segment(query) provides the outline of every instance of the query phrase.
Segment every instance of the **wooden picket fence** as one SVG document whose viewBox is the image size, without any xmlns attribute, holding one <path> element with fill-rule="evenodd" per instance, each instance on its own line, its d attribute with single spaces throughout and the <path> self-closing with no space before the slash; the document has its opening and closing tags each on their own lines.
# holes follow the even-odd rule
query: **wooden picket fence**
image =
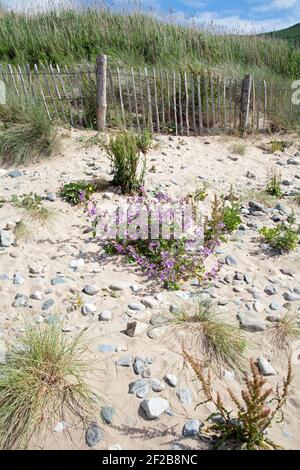
<svg viewBox="0 0 300 470">
<path fill-rule="evenodd" d="M 246 132 L 267 131 L 278 114 L 285 119 L 299 119 L 299 110 L 292 105 L 290 85 L 283 88 L 263 80 L 255 80 L 248 76 L 242 79 L 227 78 L 207 73 L 198 75 L 188 71 L 176 71 L 142 68 L 136 69 L 115 66 L 106 61 L 106 56 L 99 56 L 96 66 L 85 64 L 61 67 L 52 65 L 16 66 L 0 64 L 0 79 L 5 83 L 6 93 L 15 97 L 31 99 L 42 103 L 50 119 L 58 119 L 65 124 L 77 127 L 97 127 L 100 131 L 107 127 L 121 127 L 139 129 L 148 128 L 155 132 L 168 133 L 179 135 L 201 135 L 228 132 L 235 132 L 242 129 Z"/>
</svg>

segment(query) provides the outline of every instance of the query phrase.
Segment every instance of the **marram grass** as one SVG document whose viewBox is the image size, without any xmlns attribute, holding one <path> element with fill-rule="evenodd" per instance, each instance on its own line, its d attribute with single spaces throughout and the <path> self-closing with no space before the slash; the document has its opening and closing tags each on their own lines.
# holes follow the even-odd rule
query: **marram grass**
<svg viewBox="0 0 300 470">
<path fill-rule="evenodd" d="M 65 421 L 74 425 L 81 423 L 87 420 L 93 412 L 92 392 L 85 379 L 86 374 L 90 368 L 90 364 L 84 360 L 85 348 L 82 331 L 70 340 L 62 331 L 62 325 L 58 323 L 53 325 L 45 325 L 27 324 L 22 334 L 9 349 L 6 363 L 0 365 L 0 448 L 5 449 L 18 449 L 27 448 L 35 437 L 47 428 L 52 429 L 57 421 Z"/>
</svg>

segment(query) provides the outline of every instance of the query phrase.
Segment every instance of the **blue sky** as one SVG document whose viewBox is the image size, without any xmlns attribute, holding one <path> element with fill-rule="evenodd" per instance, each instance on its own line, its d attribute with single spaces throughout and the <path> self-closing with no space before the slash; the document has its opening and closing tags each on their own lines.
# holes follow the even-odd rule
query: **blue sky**
<svg viewBox="0 0 300 470">
<path fill-rule="evenodd" d="M 168 14 L 172 11 L 173 20 L 178 21 L 186 21 L 186 18 L 192 16 L 195 24 L 199 25 L 211 23 L 221 28 L 225 27 L 231 30 L 237 29 L 243 32 L 264 31 L 269 31 L 284 28 L 292 25 L 300 21 L 300 0 L 270 0 L 268 1 L 256 0 L 146 0 L 137 2 L 143 7 L 149 9 L 154 9 L 158 17 L 162 13 Z M 26 9 L 30 5 L 46 8 L 48 4 L 57 5 L 62 2 L 71 3 L 81 2 L 88 4 L 95 1 L 93 0 L 2 0 L 2 4 L 7 7 L 17 9 Z M 114 4 L 115 8 L 128 8 L 128 3 L 132 4 L 132 0 L 113 0 L 107 2 Z"/>
</svg>

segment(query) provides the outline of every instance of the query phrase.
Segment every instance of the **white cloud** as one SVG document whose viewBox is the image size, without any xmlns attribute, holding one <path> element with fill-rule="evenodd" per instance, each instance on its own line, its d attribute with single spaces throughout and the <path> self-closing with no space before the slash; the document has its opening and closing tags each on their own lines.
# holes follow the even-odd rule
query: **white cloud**
<svg viewBox="0 0 300 470">
<path fill-rule="evenodd" d="M 275 10 L 276 11 L 288 11 L 294 9 L 298 9 L 300 6 L 300 0 L 273 0 L 261 5 L 258 4 L 262 2 L 255 2 L 255 4 L 251 6 L 251 11 L 258 13 L 271 12 Z M 250 3 L 253 4 L 253 2 Z"/>
</svg>

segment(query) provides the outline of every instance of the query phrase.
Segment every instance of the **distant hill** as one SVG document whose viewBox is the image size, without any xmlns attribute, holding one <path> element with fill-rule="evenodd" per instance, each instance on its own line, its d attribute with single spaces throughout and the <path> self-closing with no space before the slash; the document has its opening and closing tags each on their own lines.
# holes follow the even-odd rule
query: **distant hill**
<svg viewBox="0 0 300 470">
<path fill-rule="evenodd" d="M 290 41 L 296 42 L 300 44 L 300 23 L 298 23 L 293 26 L 286 29 L 285 29 L 270 33 L 273 37 L 277 37 L 282 39 L 286 39 Z"/>
</svg>

